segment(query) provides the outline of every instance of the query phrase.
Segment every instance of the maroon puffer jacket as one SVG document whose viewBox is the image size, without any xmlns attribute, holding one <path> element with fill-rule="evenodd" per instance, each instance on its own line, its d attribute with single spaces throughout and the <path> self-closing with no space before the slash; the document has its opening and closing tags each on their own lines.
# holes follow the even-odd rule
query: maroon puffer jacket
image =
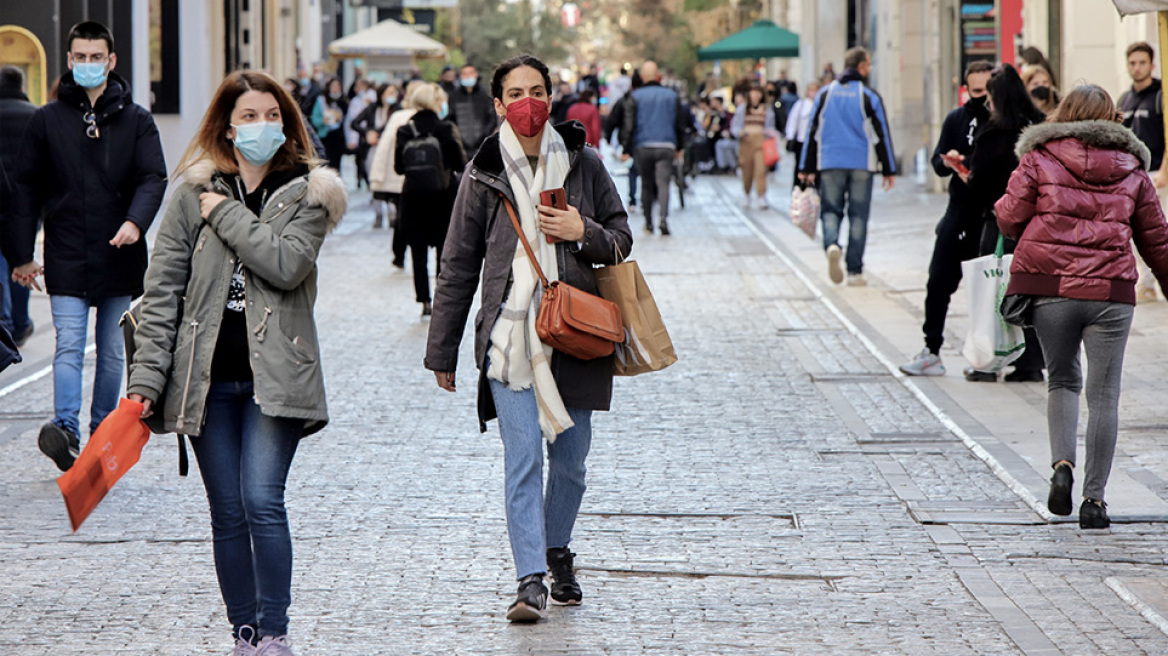
<svg viewBox="0 0 1168 656">
<path fill-rule="evenodd" d="M 1004 236 L 1019 240 L 1015 251 L 1007 293 L 1117 302 L 1135 304 L 1136 261 L 1130 245 L 1132 240 L 1162 285 L 1168 287 L 1168 226 L 1151 179 L 1144 170 L 1149 160 L 1148 150 L 1129 129 L 1105 120 L 1067 123 L 1042 123 L 1024 131 L 1016 147 L 1021 163 L 1011 177 L 1006 194 L 995 205 L 998 224 Z"/>
</svg>

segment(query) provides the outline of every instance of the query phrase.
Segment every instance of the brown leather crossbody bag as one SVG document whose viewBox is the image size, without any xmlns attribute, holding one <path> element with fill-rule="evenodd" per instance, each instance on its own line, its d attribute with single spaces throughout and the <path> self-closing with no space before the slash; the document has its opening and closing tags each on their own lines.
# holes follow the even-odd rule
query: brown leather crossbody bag
<svg viewBox="0 0 1168 656">
<path fill-rule="evenodd" d="M 544 290 L 536 324 L 537 334 L 542 341 L 555 349 L 578 359 L 586 360 L 612 355 L 616 343 L 625 341 L 624 330 L 619 306 L 598 296 L 593 295 L 560 281 L 549 282 L 541 268 L 524 234 L 512 204 L 505 196 L 501 196 L 513 226 L 530 262 L 541 281 Z"/>
</svg>

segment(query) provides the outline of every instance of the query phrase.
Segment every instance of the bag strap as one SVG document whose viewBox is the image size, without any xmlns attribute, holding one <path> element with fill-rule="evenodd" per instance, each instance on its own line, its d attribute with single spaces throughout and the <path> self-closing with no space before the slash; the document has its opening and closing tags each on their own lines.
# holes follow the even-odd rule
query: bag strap
<svg viewBox="0 0 1168 656">
<path fill-rule="evenodd" d="M 528 258 L 545 288 L 549 286 L 548 281 L 534 254 L 516 215 L 514 207 L 508 198 L 500 192 L 500 196 L 519 239 L 525 250 Z"/>
<path fill-rule="evenodd" d="M 1004 257 L 1004 235 L 1000 233 L 997 239 L 995 250 L 994 254 L 996 258 L 1000 259 Z"/>
</svg>

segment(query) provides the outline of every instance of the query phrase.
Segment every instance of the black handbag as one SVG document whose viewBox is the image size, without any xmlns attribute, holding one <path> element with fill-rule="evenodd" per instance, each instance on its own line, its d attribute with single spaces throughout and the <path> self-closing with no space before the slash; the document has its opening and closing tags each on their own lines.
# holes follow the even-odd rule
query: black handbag
<svg viewBox="0 0 1168 656">
<path fill-rule="evenodd" d="M 1004 297 L 1000 306 L 1000 312 L 1003 320 L 1007 323 L 1025 328 L 1033 327 L 1033 318 L 1034 296 L 1025 294 L 1011 294 Z"/>
</svg>

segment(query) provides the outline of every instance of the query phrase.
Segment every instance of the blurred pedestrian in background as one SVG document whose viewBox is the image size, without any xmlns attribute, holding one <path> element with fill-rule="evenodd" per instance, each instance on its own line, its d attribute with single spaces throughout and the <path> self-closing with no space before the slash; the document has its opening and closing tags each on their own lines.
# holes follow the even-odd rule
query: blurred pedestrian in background
<svg viewBox="0 0 1168 656">
<path fill-rule="evenodd" d="M 318 96 L 311 116 L 312 123 L 326 151 L 328 165 L 340 173 L 342 159 L 348 149 L 343 129 L 344 119 L 348 104 L 341 81 L 334 76 L 326 83 L 324 93 Z"/>
<path fill-rule="evenodd" d="M 596 97 L 592 89 L 585 89 L 580 95 L 578 100 L 568 111 L 566 117 L 568 121 L 577 120 L 583 125 L 586 131 L 586 141 L 589 146 L 599 150 L 599 145 L 601 138 L 601 120 L 600 113 L 595 104 Z"/>
<path fill-rule="evenodd" d="M 1017 167 L 1019 162 L 1015 147 L 1020 135 L 1025 128 L 1043 122 L 1046 117 L 1032 102 L 1016 70 L 1008 63 L 996 68 L 987 84 L 988 102 L 990 117 L 985 127 L 975 137 L 974 149 L 967 161 L 968 173 L 958 170 L 957 175 L 968 185 L 970 210 L 982 220 L 979 256 L 994 253 L 999 233 L 998 226 L 994 212 L 994 203 L 1005 193 L 1011 174 Z M 1034 329 L 1026 328 L 1025 333 L 1026 349 L 1014 363 L 1014 370 L 1003 377 L 1006 382 L 1042 382 L 1043 355 Z M 979 371 L 969 368 L 963 372 L 966 380 L 973 382 L 996 382 L 998 373 Z M 1006 244 L 1006 252 L 1013 252 L 1015 242 L 1011 237 Z"/>
<path fill-rule="evenodd" d="M 449 93 L 450 113 L 449 120 L 456 125 L 461 136 L 464 151 L 471 157 L 486 138 L 495 131 L 498 121 L 494 110 L 493 101 L 480 82 L 479 74 L 474 66 L 467 64 L 460 69 L 459 83 L 454 91 Z"/>
<path fill-rule="evenodd" d="M 1057 515 L 1071 515 L 1080 394 L 1084 388 L 1079 349 L 1085 349 L 1087 362 L 1086 393 L 1088 408 L 1083 493 L 1079 519 L 1081 529 L 1102 529 L 1111 525 L 1104 498 L 1117 440 L 1119 399 L 1124 353 L 1136 301 L 1137 274 L 1132 239 L 1162 285 L 1168 282 L 1168 227 L 1155 188 L 1145 170 L 1151 163 L 1149 151 L 1131 131 L 1115 124 L 1116 108 L 1107 92 L 1095 84 L 1074 88 L 1048 122 L 1025 130 L 1016 148 L 1023 158 L 1011 178 L 1005 195 L 996 203 L 997 221 L 1003 234 L 1017 241 L 1007 293 L 1032 296 L 1034 326 L 1040 338 L 1049 376 L 1047 413 L 1053 473 L 1048 501 L 1048 510 Z"/>
<path fill-rule="evenodd" d="M 191 437 L 210 508 L 215 568 L 238 656 L 291 656 L 287 610 L 291 602 L 292 543 L 284 500 L 285 483 L 300 439 L 325 427 L 328 415 L 314 312 L 317 256 L 325 237 L 343 217 L 347 201 L 345 187 L 334 169 L 318 168 L 306 128 L 294 100 L 273 78 L 260 71 L 233 72 L 221 85 L 177 170 L 185 179 L 171 201 L 156 239 L 135 339 L 136 349 L 127 389 L 129 398 L 145 405 L 144 416 L 161 412 L 165 428 Z M 153 406 L 166 393 L 163 407 Z"/>
<path fill-rule="evenodd" d="M 644 85 L 630 94 L 630 100 L 623 113 L 622 140 L 623 152 L 622 161 L 634 158 L 638 169 L 643 178 L 642 206 L 646 232 L 651 233 L 655 230 L 652 209 L 655 203 L 659 211 L 658 227 L 663 237 L 670 234 L 668 223 L 671 183 L 674 173 L 674 159 L 683 157 L 686 134 L 690 130 L 691 118 L 683 109 L 680 94 L 661 85 L 661 78 L 656 62 L 648 61 L 641 67 L 641 75 Z"/>
<path fill-rule="evenodd" d="M 449 226 L 456 193 L 456 176 L 465 168 L 466 158 L 458 128 L 444 118 L 449 104 L 445 92 L 437 84 L 422 84 L 413 95 L 412 103 L 417 112 L 396 132 L 394 166 L 396 172 L 404 177 L 397 230 L 401 231 L 410 249 L 417 302 L 422 305 L 421 316 L 431 316 L 431 297 L 429 281 L 428 254 L 430 246 L 437 249 L 437 270 L 441 273 L 443 247 Z"/>
<path fill-rule="evenodd" d="M 629 93 L 624 94 L 621 98 L 611 109 L 605 134 L 605 140 L 611 142 L 615 133 L 619 144 L 623 145 L 625 141 L 625 115 L 632 103 L 632 92 L 642 87 L 643 83 L 639 70 L 633 70 L 631 77 Z M 634 213 L 638 210 L 637 197 L 637 185 L 639 173 L 634 159 L 622 157 L 622 161 L 628 161 L 628 212 Z"/>
<path fill-rule="evenodd" d="M 25 94 L 25 80 L 23 70 L 14 66 L 2 66 L 0 70 L 0 248 L 0 286 L 3 298 L 0 322 L 9 332 L 16 346 L 23 346 L 34 331 L 34 324 L 29 315 L 29 289 L 12 279 L 8 257 L 19 257 L 12 249 L 12 241 L 8 228 L 14 201 L 14 179 L 19 151 L 28 125 L 37 109 Z"/>
<path fill-rule="evenodd" d="M 370 172 L 369 187 L 373 192 L 372 206 L 374 211 L 374 229 L 380 229 L 383 224 L 388 199 L 383 192 L 374 190 L 372 176 L 374 157 L 374 147 L 379 143 L 381 134 L 389 120 L 390 115 L 399 107 L 398 100 L 400 92 L 394 85 L 382 84 L 375 91 L 375 101 L 367 106 L 351 123 L 352 128 L 359 136 L 359 145 L 357 151 L 358 162 L 364 162 L 365 170 Z"/>
<path fill-rule="evenodd" d="M 807 85 L 805 97 L 798 99 L 791 107 L 788 113 L 785 132 L 787 151 L 794 154 L 797 160 L 802 150 L 802 144 L 806 141 L 809 130 L 814 107 L 815 99 L 821 87 L 818 82 L 813 81 Z M 793 186 L 803 188 L 807 186 L 799 180 L 798 161 L 793 167 L 794 173 Z"/>
<path fill-rule="evenodd" d="M 777 135 L 774 110 L 772 104 L 765 102 L 764 90 L 756 83 L 748 92 L 746 104 L 737 110 L 731 124 L 731 133 L 739 140 L 739 162 L 744 193 L 744 208 L 751 209 L 751 189 L 757 193 L 759 209 L 765 210 L 769 207 L 766 197 L 766 179 L 768 171 L 764 160 L 763 145 L 766 140 Z"/>
<path fill-rule="evenodd" d="M 580 361 L 543 345 L 535 331 L 540 282 L 518 238 L 528 241 L 544 273 L 587 292 L 598 293 L 593 266 L 617 263 L 630 252 L 633 241 L 618 194 L 597 154 L 585 146 L 585 133 L 576 123 L 549 126 L 551 81 L 547 66 L 526 54 L 504 62 L 494 73 L 491 87 L 498 114 L 506 121 L 475 155 L 470 173 L 462 179 L 437 289 L 425 360 L 440 387 L 454 393 L 459 347 L 478 284 L 482 280 L 481 305 L 474 332 L 480 427 L 485 433 L 487 421 L 497 418 L 504 447 L 506 517 L 519 587 L 506 619 L 528 622 L 544 619 L 548 592 L 543 580 L 550 571 L 552 603 L 580 604 L 582 597 L 569 544 L 585 488 L 585 461 L 592 441 L 591 412 L 609 409 L 612 391 L 613 356 Z M 540 192 L 563 188 L 570 203 L 565 211 L 540 204 Z M 524 234 L 517 236 L 508 212 L 513 210 Z M 545 440 L 548 462 L 548 480 L 545 492 L 543 474 Z"/>
<path fill-rule="evenodd" d="M 1053 77 L 1049 69 L 1044 64 L 1024 64 L 1020 73 L 1022 79 L 1034 103 L 1045 115 L 1049 115 L 1059 104 L 1059 94 L 1053 83 Z"/>
<path fill-rule="evenodd" d="M 404 260 L 408 245 L 405 235 L 400 226 L 401 206 L 401 194 L 405 178 L 396 171 L 395 161 L 397 132 L 402 126 L 406 125 L 417 111 L 413 101 L 414 97 L 427 83 L 419 81 L 414 81 L 407 84 L 404 98 L 400 104 L 400 109 L 391 114 L 378 140 L 371 169 L 371 182 L 375 199 L 382 200 L 393 205 L 395 219 L 391 225 L 395 228 L 392 243 L 392 265 L 400 270 L 405 264 Z"/>
<path fill-rule="evenodd" d="M 361 132 L 353 127 L 353 121 L 364 112 L 366 108 L 377 102 L 377 95 L 370 82 L 360 77 L 353 84 L 344 122 L 344 130 L 347 153 L 354 155 L 357 175 L 357 188 L 359 189 L 363 183 L 368 189 L 369 181 L 364 159 L 365 149 L 362 138 Z"/>
</svg>

